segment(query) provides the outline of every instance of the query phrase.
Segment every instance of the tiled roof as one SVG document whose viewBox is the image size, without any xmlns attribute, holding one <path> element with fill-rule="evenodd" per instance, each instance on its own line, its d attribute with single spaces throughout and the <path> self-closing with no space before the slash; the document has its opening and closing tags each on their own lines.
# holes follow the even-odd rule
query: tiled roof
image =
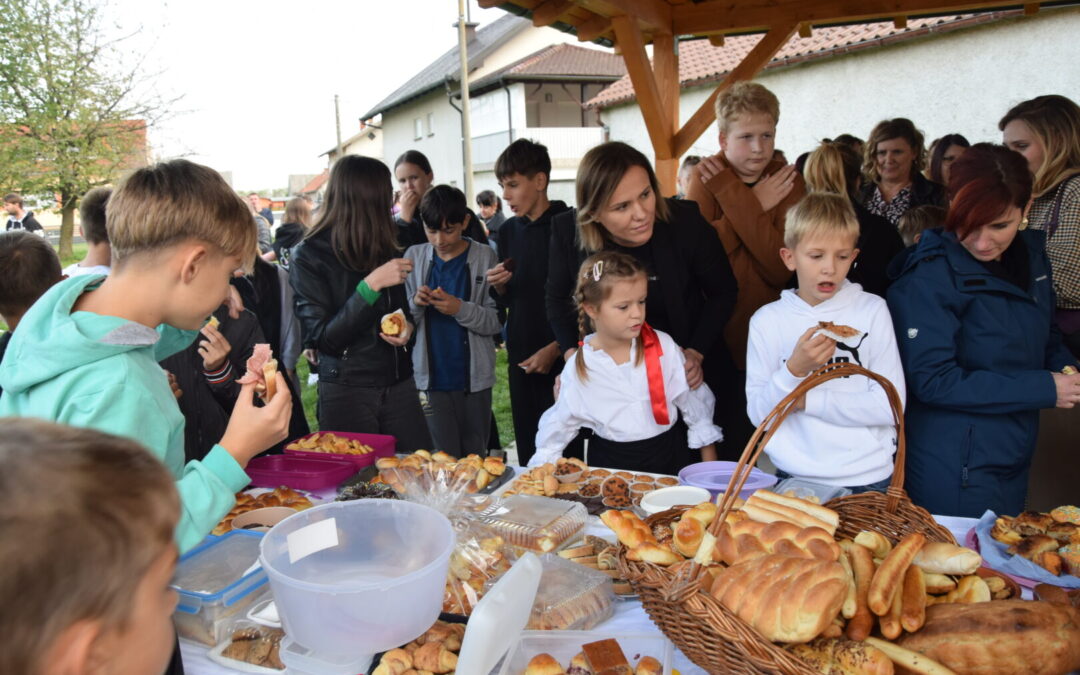
<svg viewBox="0 0 1080 675">
<path fill-rule="evenodd" d="M 908 20 L 906 28 L 898 29 L 892 21 L 814 28 L 810 38 L 800 38 L 797 33 L 779 51 L 765 69 L 784 66 L 846 53 L 857 50 L 1001 20 L 1019 12 L 995 12 Z M 715 47 L 706 39 L 684 41 L 679 44 L 679 78 L 681 87 L 691 87 L 718 82 L 747 55 L 761 38 L 761 34 L 728 37 L 723 47 Z M 587 102 L 587 107 L 606 107 L 633 100 L 635 93 L 629 76 L 625 76 Z"/>
<path fill-rule="evenodd" d="M 384 99 L 360 118 L 366 120 L 397 106 L 401 105 L 434 89 L 443 87 L 447 77 L 455 81 L 459 79 L 460 65 L 459 47 L 456 45 Z M 503 44 L 508 39 L 532 25 L 530 21 L 507 13 L 489 25 L 476 31 L 475 38 L 467 44 L 467 48 L 470 70 L 480 66 L 488 55 Z"/>
<path fill-rule="evenodd" d="M 310 181 L 300 190 L 300 194 L 305 194 L 318 191 L 326 182 L 329 177 L 329 170 L 323 170 L 323 172 L 316 176 Z"/>
<path fill-rule="evenodd" d="M 613 81 L 627 74 L 625 64 L 621 57 L 611 52 L 592 49 L 566 43 L 559 43 L 542 49 L 471 84 L 470 89 L 482 89 L 486 86 L 501 80 L 558 79 L 587 79 L 599 81 Z"/>
</svg>

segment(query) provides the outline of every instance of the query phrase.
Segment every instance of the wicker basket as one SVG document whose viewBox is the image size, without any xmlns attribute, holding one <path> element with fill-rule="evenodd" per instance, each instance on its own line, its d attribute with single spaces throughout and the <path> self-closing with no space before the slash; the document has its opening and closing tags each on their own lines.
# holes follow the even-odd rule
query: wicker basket
<svg viewBox="0 0 1080 675">
<path fill-rule="evenodd" d="M 618 554 L 620 572 L 630 582 L 650 617 L 673 643 L 693 662 L 711 673 L 781 673 L 787 675 L 814 675 L 817 671 L 766 639 L 711 596 L 701 582 L 703 571 L 696 563 L 680 564 L 675 571 L 649 563 L 636 562 L 626 559 L 626 547 L 620 544 Z M 855 364 L 839 363 L 828 365 L 811 374 L 765 418 L 750 440 L 738 464 L 717 516 L 708 530 L 717 537 L 721 525 L 759 456 L 783 420 L 795 410 L 798 399 L 811 389 L 831 379 L 859 375 L 875 380 L 883 387 L 889 399 L 897 432 L 897 447 L 894 473 L 886 494 L 871 492 L 834 499 L 826 505 L 839 513 L 840 521 L 836 536 L 853 537 L 862 530 L 875 530 L 895 542 L 909 533 L 922 532 L 928 540 L 956 543 L 951 533 L 936 522 L 926 510 L 913 504 L 902 488 L 904 477 L 905 442 L 902 407 L 898 393 L 888 380 Z M 677 508 L 648 517 L 649 525 L 673 524 L 685 509 Z"/>
</svg>

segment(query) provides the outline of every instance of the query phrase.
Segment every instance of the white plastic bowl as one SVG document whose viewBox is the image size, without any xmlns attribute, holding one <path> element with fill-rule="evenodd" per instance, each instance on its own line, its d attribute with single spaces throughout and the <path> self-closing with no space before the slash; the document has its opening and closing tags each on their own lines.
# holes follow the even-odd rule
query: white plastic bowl
<svg viewBox="0 0 1080 675">
<path fill-rule="evenodd" d="M 645 494 L 640 501 L 640 507 L 648 515 L 659 513 L 679 505 L 693 505 L 712 500 L 709 491 L 703 488 L 682 485 L 663 488 Z"/>
<path fill-rule="evenodd" d="M 267 573 L 285 632 L 297 643 L 320 655 L 347 657 L 369 655 L 405 644 L 422 634 L 439 617 L 449 560 L 456 539 L 448 519 L 431 508 L 399 500 L 364 499 L 322 505 L 297 513 L 274 526 L 262 539 L 260 561 Z"/>
</svg>

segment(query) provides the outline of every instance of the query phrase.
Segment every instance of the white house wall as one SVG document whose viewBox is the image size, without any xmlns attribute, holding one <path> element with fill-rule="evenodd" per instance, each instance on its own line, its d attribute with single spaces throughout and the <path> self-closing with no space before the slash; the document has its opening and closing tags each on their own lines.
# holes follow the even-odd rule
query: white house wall
<svg viewBox="0 0 1080 675">
<path fill-rule="evenodd" d="M 930 140 L 948 133 L 962 133 L 972 142 L 984 141 L 1002 142 L 996 123 L 1012 105 L 1035 96 L 1054 93 L 1080 101 L 1080 63 L 1076 46 L 1080 28 L 1080 8 L 1045 10 L 1035 15 L 905 42 L 762 73 L 756 80 L 771 89 L 781 101 L 781 114 L 776 144 L 792 162 L 800 153 L 812 150 L 822 138 L 849 132 L 865 139 L 878 120 L 899 116 L 911 118 Z M 637 102 L 602 111 L 612 139 L 628 142 L 652 157 L 653 152 Z M 680 97 L 680 118 L 684 123 L 710 94 L 714 86 L 684 89 Z M 710 154 L 718 151 L 718 131 L 714 122 L 687 154 Z"/>
<path fill-rule="evenodd" d="M 438 90 L 407 104 L 383 114 L 383 153 L 387 164 L 393 171 L 393 162 L 405 151 L 415 149 L 425 154 L 431 163 L 436 184 L 447 183 L 463 189 L 462 153 L 460 115 L 448 102 L 445 91 Z M 420 140 L 414 137 L 414 120 L 418 118 L 422 121 L 423 132 Z M 432 113 L 431 133 L 427 132 L 428 113 Z"/>
</svg>

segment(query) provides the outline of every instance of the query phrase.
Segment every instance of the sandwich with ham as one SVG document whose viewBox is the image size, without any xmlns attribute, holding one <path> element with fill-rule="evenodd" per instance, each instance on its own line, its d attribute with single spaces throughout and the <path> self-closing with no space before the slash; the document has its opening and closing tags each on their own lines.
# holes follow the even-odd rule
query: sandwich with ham
<svg viewBox="0 0 1080 675">
<path fill-rule="evenodd" d="M 247 384 L 254 384 L 256 390 L 264 402 L 270 402 L 276 392 L 276 377 L 278 370 L 278 361 L 272 357 L 270 345 L 266 343 L 259 343 L 254 345 L 253 352 L 246 364 L 246 374 L 236 382 L 242 385 Z"/>
</svg>

